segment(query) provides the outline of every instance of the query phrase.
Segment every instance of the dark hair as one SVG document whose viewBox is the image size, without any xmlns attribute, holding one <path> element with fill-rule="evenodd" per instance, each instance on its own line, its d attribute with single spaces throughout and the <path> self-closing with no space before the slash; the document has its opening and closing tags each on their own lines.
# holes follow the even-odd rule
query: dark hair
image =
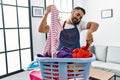
<svg viewBox="0 0 120 80">
<path fill-rule="evenodd" d="M 84 14 L 86 13 L 84 8 L 80 7 L 76 7 L 72 10 L 82 10 Z"/>
</svg>

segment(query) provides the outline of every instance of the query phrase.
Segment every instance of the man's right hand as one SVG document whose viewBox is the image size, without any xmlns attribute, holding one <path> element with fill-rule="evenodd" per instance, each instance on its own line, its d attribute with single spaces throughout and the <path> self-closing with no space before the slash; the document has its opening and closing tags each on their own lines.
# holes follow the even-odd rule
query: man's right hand
<svg viewBox="0 0 120 80">
<path fill-rule="evenodd" d="M 42 33 L 48 33 L 49 31 L 49 25 L 46 24 L 48 15 L 51 11 L 51 7 L 54 5 L 50 5 L 46 7 L 46 10 L 44 15 L 41 21 L 39 26 L 38 31 Z"/>
<path fill-rule="evenodd" d="M 46 10 L 45 14 L 49 14 L 51 11 L 51 7 L 54 5 L 48 5 L 46 9 Z"/>
</svg>

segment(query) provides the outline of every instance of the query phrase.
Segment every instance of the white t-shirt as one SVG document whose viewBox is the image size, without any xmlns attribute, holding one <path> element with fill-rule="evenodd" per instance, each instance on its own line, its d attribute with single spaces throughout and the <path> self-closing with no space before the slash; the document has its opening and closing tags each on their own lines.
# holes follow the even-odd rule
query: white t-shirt
<svg viewBox="0 0 120 80">
<path fill-rule="evenodd" d="M 80 33 L 82 30 L 86 30 L 87 28 L 87 23 L 89 22 L 81 21 L 77 26 L 77 27 Z M 68 29 L 76 27 L 75 26 L 71 24 L 67 24 L 66 22 L 64 29 Z"/>
</svg>

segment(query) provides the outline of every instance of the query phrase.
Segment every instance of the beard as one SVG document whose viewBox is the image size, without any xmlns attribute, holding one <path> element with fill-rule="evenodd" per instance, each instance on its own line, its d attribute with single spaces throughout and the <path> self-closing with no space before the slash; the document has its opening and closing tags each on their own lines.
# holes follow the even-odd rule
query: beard
<svg viewBox="0 0 120 80">
<path fill-rule="evenodd" d="M 75 26 L 76 25 L 80 23 L 80 21 L 78 19 L 74 18 L 71 19 L 71 20 Z"/>
</svg>

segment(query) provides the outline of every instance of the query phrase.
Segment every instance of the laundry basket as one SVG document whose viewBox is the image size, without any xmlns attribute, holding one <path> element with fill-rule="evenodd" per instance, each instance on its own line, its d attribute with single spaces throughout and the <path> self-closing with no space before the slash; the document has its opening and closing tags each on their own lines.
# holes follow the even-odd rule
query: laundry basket
<svg viewBox="0 0 120 80">
<path fill-rule="evenodd" d="M 75 80 L 79 79 L 80 80 L 87 80 L 89 79 L 89 75 L 91 64 L 91 62 L 95 60 L 95 57 L 93 53 L 93 56 L 89 58 L 47 58 L 43 57 L 45 58 L 38 57 L 37 60 L 40 64 L 40 70 L 42 75 L 42 79 L 45 80 L 66 80 L 70 79 Z"/>
</svg>

